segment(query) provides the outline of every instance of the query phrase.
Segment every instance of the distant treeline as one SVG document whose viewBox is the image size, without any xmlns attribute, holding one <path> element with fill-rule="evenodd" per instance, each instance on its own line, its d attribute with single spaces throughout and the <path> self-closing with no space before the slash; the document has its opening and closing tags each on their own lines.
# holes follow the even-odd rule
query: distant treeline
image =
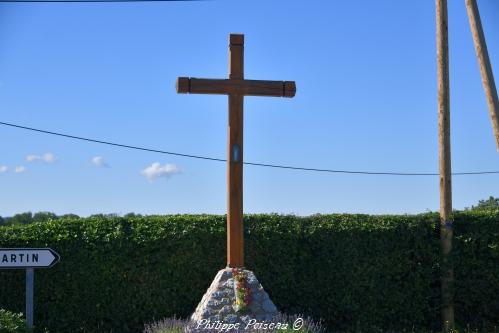
<svg viewBox="0 0 499 333">
<path fill-rule="evenodd" d="M 18 214 L 11 217 L 0 217 L 0 226 L 18 225 L 34 223 L 35 222 L 46 222 L 52 220 L 74 218 L 78 219 L 80 216 L 73 214 L 56 215 L 55 213 L 49 212 L 38 212 L 34 213 L 30 212 L 26 212 Z M 117 214 L 95 214 L 90 217 L 105 217 L 110 218 L 120 216 Z M 143 215 L 133 213 L 129 213 L 123 216 L 126 217 L 139 217 Z"/>
<path fill-rule="evenodd" d="M 45 222 L 62 218 L 66 219 L 69 218 L 80 218 L 78 215 L 72 214 L 57 215 L 51 212 L 38 212 L 36 213 L 28 212 L 17 214 L 11 217 L 0 217 L 0 226 L 27 224 L 35 222 Z M 491 196 L 487 199 L 479 200 L 476 206 L 472 204 L 471 208 L 467 207 L 463 211 L 490 211 L 499 209 L 499 198 Z M 95 214 L 90 217 L 106 217 L 110 218 L 120 216 L 117 214 Z M 123 216 L 126 217 L 141 217 L 142 214 L 128 213 Z"/>
</svg>

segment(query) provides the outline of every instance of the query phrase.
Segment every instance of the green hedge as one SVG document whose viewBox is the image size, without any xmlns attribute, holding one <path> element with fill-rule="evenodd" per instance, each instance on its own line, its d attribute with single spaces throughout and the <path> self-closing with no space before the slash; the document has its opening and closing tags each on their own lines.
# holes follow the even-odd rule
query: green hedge
<svg viewBox="0 0 499 333">
<path fill-rule="evenodd" d="M 440 300 L 438 214 L 423 214 L 414 216 L 320 215 L 305 217 L 274 215 L 245 215 L 246 266 L 253 270 L 280 310 L 289 314 L 301 313 L 324 319 L 330 331 L 360 328 L 407 329 L 414 327 L 438 329 Z M 61 262 L 52 268 L 35 270 L 35 324 L 55 332 L 139 332 L 143 324 L 169 316 L 188 316 L 194 309 L 219 269 L 225 266 L 226 233 L 224 216 L 202 215 L 177 215 L 173 216 L 69 218 L 29 225 L 0 228 L 0 247 L 51 247 L 61 255 Z M 499 324 L 499 211 L 485 213 L 455 213 L 455 233 L 456 319 L 459 324 L 482 328 Z M 0 270 L 0 306 L 15 311 L 24 311 L 24 270 Z"/>
</svg>

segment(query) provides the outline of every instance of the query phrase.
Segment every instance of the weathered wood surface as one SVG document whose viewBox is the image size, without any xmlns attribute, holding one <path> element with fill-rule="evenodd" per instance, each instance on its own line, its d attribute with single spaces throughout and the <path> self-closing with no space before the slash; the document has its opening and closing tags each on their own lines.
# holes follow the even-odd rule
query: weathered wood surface
<svg viewBox="0 0 499 333">
<path fill-rule="evenodd" d="M 450 143 L 450 104 L 449 71 L 448 30 L 447 0 L 436 0 L 436 10 L 437 50 L 438 103 L 439 151 L 440 195 L 440 231 L 442 262 L 441 278 L 442 304 L 441 314 L 442 318 L 442 329 L 446 332 L 450 332 L 454 327 L 454 317 L 453 294 L 452 290 L 454 278 L 453 268 L 450 262 L 450 254 L 452 250 L 453 226 L 451 219 L 452 207 L 451 148 Z"/>
<path fill-rule="evenodd" d="M 243 202 L 243 95 L 234 92 L 229 95 L 228 121 L 227 170 L 227 192 L 228 196 L 227 229 L 227 263 L 229 267 L 244 267 Z M 230 80 L 244 80 L 244 37 L 241 35 L 231 35 L 229 49 L 229 76 Z"/>
<path fill-rule="evenodd" d="M 278 81 L 244 80 L 244 34 L 231 34 L 229 40 L 229 79 L 211 79 L 179 77 L 176 83 L 176 89 L 178 93 L 215 94 L 223 94 L 228 95 L 229 110 L 228 119 L 227 164 L 227 267 L 244 267 L 244 240 L 243 211 L 243 110 L 244 96 L 294 97 L 296 92 L 296 86 L 294 81 Z"/>
<path fill-rule="evenodd" d="M 499 101 L 491 65 L 488 53 L 484 34 L 482 26 L 479 12 L 476 0 L 465 0 L 471 30 L 481 73 L 483 86 L 484 88 L 495 138 L 498 151 L 499 151 Z"/>
<path fill-rule="evenodd" d="M 291 81 L 273 81 L 253 80 L 231 79 L 212 79 L 194 78 L 180 77 L 177 81 L 177 93 L 184 93 L 209 94 L 221 94 L 225 95 L 236 94 L 240 94 L 248 96 L 290 97 L 294 97 L 296 90 L 295 83 Z"/>
</svg>

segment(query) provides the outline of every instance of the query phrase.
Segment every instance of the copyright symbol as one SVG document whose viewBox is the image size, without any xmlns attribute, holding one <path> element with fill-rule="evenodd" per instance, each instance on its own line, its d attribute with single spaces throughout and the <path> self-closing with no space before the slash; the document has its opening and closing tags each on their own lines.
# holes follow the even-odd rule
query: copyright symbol
<svg viewBox="0 0 499 333">
<path fill-rule="evenodd" d="M 293 326 L 293 330 L 299 330 L 303 327 L 304 323 L 304 320 L 302 318 L 298 318 L 294 321 Z"/>
</svg>

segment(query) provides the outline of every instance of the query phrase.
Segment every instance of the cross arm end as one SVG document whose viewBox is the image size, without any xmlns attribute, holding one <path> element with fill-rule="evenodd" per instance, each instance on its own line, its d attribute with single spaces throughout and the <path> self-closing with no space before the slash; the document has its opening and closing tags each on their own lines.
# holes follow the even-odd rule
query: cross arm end
<svg viewBox="0 0 499 333">
<path fill-rule="evenodd" d="M 190 78 L 186 77 L 178 77 L 176 83 L 176 89 L 177 93 L 190 93 Z"/>
<path fill-rule="evenodd" d="M 296 92 L 296 85 L 294 81 L 284 81 L 283 84 L 283 97 L 286 97 L 291 98 L 295 96 Z"/>
</svg>

